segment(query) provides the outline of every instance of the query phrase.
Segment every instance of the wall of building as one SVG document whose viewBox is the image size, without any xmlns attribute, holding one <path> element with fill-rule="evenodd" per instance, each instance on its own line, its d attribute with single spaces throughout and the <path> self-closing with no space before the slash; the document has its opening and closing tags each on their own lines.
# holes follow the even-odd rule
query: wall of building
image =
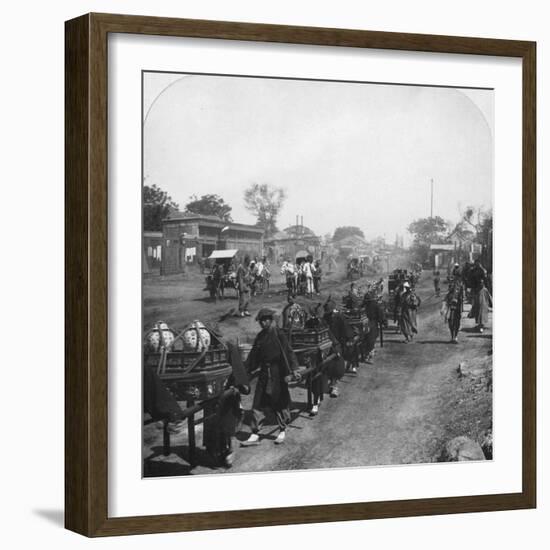
<svg viewBox="0 0 550 550">
<path fill-rule="evenodd" d="M 218 224 L 207 221 L 195 221 L 166 221 L 163 225 L 163 248 L 161 274 L 166 275 L 182 273 L 188 264 L 196 262 L 198 258 L 207 258 L 214 250 L 227 249 L 238 249 L 241 254 L 252 257 L 264 255 L 262 234 L 257 231 L 248 231 L 244 228 L 236 227 L 222 232 L 223 224 Z M 185 237 L 181 237 L 185 232 Z"/>
</svg>

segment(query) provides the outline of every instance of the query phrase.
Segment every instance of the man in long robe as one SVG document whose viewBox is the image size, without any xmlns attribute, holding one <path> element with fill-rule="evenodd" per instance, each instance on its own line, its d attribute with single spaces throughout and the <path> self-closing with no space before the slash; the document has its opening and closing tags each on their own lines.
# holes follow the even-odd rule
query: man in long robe
<svg viewBox="0 0 550 550">
<path fill-rule="evenodd" d="M 409 283 L 405 282 L 403 285 L 403 291 L 399 298 L 400 305 L 399 316 L 398 320 L 401 331 L 405 338 L 406 343 L 412 341 L 414 334 L 417 334 L 417 310 L 421 303 L 420 298 L 414 293 L 412 291 Z"/>
<path fill-rule="evenodd" d="M 448 292 L 443 302 L 442 311 L 445 320 L 448 324 L 451 336 L 451 343 L 458 344 L 458 333 L 460 330 L 463 302 L 464 289 L 461 283 L 455 283 L 450 286 Z"/>
<path fill-rule="evenodd" d="M 243 446 L 257 445 L 260 440 L 259 432 L 262 410 L 270 411 L 274 413 L 279 430 L 275 443 L 280 444 L 285 442 L 286 425 L 290 422 L 290 396 L 288 385 L 290 379 L 299 377 L 294 373 L 298 368 L 297 359 L 289 344 L 284 331 L 275 326 L 273 318 L 274 312 L 266 308 L 262 308 L 256 318 L 262 328 L 256 338 L 248 358 L 248 371 L 251 372 L 259 368 L 260 370 L 253 401 L 250 438 L 243 442 Z"/>
<path fill-rule="evenodd" d="M 485 286 L 484 281 L 480 281 L 479 285 L 479 289 L 475 296 L 474 302 L 470 311 L 468 317 L 476 319 L 476 327 L 481 334 L 488 322 L 489 308 L 492 308 L 492 297 Z"/>
</svg>

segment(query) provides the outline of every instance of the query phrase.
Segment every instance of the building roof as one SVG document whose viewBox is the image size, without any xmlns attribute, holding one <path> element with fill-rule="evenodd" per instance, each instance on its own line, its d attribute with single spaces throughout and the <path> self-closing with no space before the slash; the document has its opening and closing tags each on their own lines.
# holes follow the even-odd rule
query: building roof
<svg viewBox="0 0 550 550">
<path fill-rule="evenodd" d="M 163 223 L 179 222 L 186 221 L 193 221 L 202 222 L 213 227 L 218 227 L 222 229 L 227 226 L 230 229 L 251 231 L 260 234 L 264 234 L 264 229 L 259 226 L 226 221 L 216 216 L 195 214 L 186 212 L 173 211 L 169 213 L 167 218 L 163 220 Z"/>
<path fill-rule="evenodd" d="M 225 250 L 214 250 L 209 257 L 209 259 L 223 259 L 232 258 L 238 253 L 238 249 L 229 249 Z"/>
<path fill-rule="evenodd" d="M 315 234 L 309 227 L 301 225 L 291 225 L 283 230 L 283 231 L 279 233 L 284 233 L 288 236 L 295 237 L 297 236 L 304 237 L 312 236 L 315 237 Z"/>
<path fill-rule="evenodd" d="M 333 242 L 334 245 L 338 247 L 349 247 L 360 246 L 364 247 L 368 246 L 367 241 L 358 235 L 350 235 L 348 236 Z"/>
</svg>

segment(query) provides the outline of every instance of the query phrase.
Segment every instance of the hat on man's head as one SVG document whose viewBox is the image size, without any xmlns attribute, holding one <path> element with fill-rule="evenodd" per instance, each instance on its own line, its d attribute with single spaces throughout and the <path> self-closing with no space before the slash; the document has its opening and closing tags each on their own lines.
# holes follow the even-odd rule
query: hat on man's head
<svg viewBox="0 0 550 550">
<path fill-rule="evenodd" d="M 268 308 L 261 308 L 258 313 L 256 317 L 256 321 L 260 321 L 261 319 L 268 318 L 273 319 L 274 317 L 274 311 Z"/>
<path fill-rule="evenodd" d="M 409 281 L 408 283 L 407 281 L 403 283 L 403 287 L 406 288 L 410 288 L 410 286 Z"/>
</svg>

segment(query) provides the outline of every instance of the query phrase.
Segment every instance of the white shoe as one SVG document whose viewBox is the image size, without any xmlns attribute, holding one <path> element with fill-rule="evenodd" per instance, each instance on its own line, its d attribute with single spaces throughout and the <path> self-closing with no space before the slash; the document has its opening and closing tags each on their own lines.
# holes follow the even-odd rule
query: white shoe
<svg viewBox="0 0 550 550">
<path fill-rule="evenodd" d="M 226 468 L 231 468 L 233 464 L 234 460 L 234 453 L 230 453 L 224 457 L 224 464 Z"/>
<path fill-rule="evenodd" d="M 260 441 L 260 438 L 258 434 L 254 433 L 252 433 L 247 440 L 241 442 L 242 447 L 243 446 L 252 446 L 259 445 Z"/>
<path fill-rule="evenodd" d="M 276 444 L 283 444 L 285 440 L 285 431 L 280 431 L 277 437 L 274 442 Z"/>
<path fill-rule="evenodd" d="M 353 374 L 357 374 L 357 368 L 353 366 L 352 368 L 351 366 L 350 372 Z"/>
<path fill-rule="evenodd" d="M 318 405 L 313 405 L 310 411 L 309 415 L 312 416 L 316 416 L 318 413 L 319 408 Z"/>
</svg>

